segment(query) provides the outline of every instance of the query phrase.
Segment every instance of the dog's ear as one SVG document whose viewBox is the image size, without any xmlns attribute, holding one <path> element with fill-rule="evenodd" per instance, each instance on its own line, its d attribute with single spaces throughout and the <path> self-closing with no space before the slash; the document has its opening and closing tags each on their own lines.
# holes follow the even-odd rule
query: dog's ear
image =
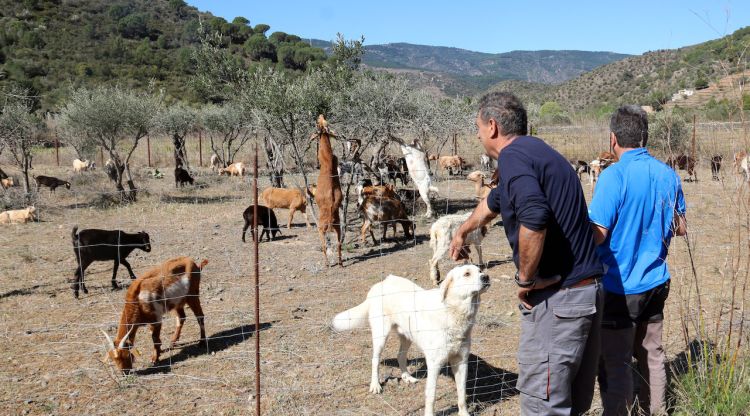
<svg viewBox="0 0 750 416">
<path fill-rule="evenodd" d="M 441 293 L 441 297 L 442 301 L 445 301 L 449 290 L 454 280 L 454 269 L 449 272 L 446 277 L 443 281 L 440 286 Z"/>
</svg>

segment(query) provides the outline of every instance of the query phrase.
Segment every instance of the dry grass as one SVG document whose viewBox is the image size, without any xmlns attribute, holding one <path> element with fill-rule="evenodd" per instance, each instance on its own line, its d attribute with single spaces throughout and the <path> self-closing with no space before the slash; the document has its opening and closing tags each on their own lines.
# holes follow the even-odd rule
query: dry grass
<svg viewBox="0 0 750 416">
<path fill-rule="evenodd" d="M 56 197 L 41 191 L 41 223 L 0 228 L 0 322 L 0 378 L 5 386 L 0 393 L 0 413 L 62 414 L 111 413 L 148 405 L 149 413 L 251 414 L 254 404 L 254 336 L 261 336 L 262 406 L 265 414 L 417 414 L 422 411 L 424 384 L 404 385 L 397 381 L 395 341 L 387 345 L 380 377 L 390 373 L 381 396 L 368 394 L 370 343 L 368 331 L 334 335 L 326 326 L 334 314 L 362 301 L 369 287 L 390 272 L 408 277 L 429 288 L 427 236 L 431 221 L 417 221 L 416 239 L 402 245 L 389 241 L 380 247 L 364 247 L 356 240 L 358 220 L 347 234 L 346 268 L 326 268 L 318 251 L 317 231 L 305 228 L 300 216 L 291 230 L 282 229 L 282 239 L 261 245 L 261 333 L 254 332 L 251 244 L 241 244 L 242 211 L 250 202 L 250 180 L 214 176 L 206 168 L 199 170 L 199 189 L 176 190 L 168 165 L 171 149 L 152 139 L 152 157 L 165 171 L 165 179 L 148 178 L 146 168 L 139 169 L 138 185 L 146 190 L 136 204 L 100 209 L 91 203 L 112 188 L 100 170 L 75 180 L 73 190 L 58 189 Z M 130 259 L 137 273 L 176 255 L 208 258 L 201 293 L 210 341 L 208 349 L 192 344 L 199 332 L 191 314 L 182 335 L 185 345 L 165 353 L 156 367 L 137 361 L 138 375 L 116 378 L 110 366 L 101 363 L 104 341 L 99 329 L 114 329 L 123 305 L 123 291 L 109 291 L 111 264 L 95 263 L 86 274 L 90 293 L 75 301 L 67 282 L 75 267 L 69 232 L 76 223 L 82 228 L 98 227 L 151 233 L 153 252 L 134 252 Z M 519 326 L 509 249 L 502 228 L 494 226 L 484 241 L 493 287 L 485 294 L 474 336 L 468 387 L 473 409 L 481 415 L 518 414 L 518 399 L 513 389 Z M 711 182 L 707 164 L 699 166 L 699 183 L 684 183 L 699 284 L 707 314 L 728 310 L 726 264 L 739 255 L 736 243 L 741 224 L 737 212 L 738 189 L 748 190 L 725 169 L 724 182 Z M 694 286 L 685 244 L 678 239 L 671 244 L 670 265 L 676 283 L 666 309 L 665 342 L 670 358 L 685 350 L 680 321 L 681 307 Z M 443 199 L 436 202 L 436 210 L 443 213 L 472 208 L 473 185 L 460 179 L 438 182 Z M 549 140 L 569 157 L 591 158 L 601 149 L 596 133 L 562 141 L 553 134 Z M 437 409 L 455 413 L 454 381 L 446 374 L 438 380 Z M 36 172 L 67 178 L 73 176 L 70 167 L 54 168 L 54 153 L 47 151 L 35 158 Z M 477 165 L 479 156 L 473 136 L 465 135 L 458 152 Z M 152 344 L 147 329 L 140 329 L 135 343 L 146 353 Z M 410 367 L 424 377 L 422 354 L 412 349 Z M 134 164 L 144 165 L 146 148 L 142 148 Z M 163 339 L 171 335 L 173 323 L 164 324 Z M 301 177 L 289 176 L 287 184 L 301 184 Z M 286 211 L 278 210 L 279 223 L 286 223 Z M 127 281 L 127 271 L 119 270 L 119 282 Z M 63 149 L 64 160 L 73 160 L 68 149 Z M 682 309 L 682 315 L 695 316 L 695 311 Z M 204 164 L 209 155 L 204 141 Z M 249 162 L 247 151 L 238 159 Z M 190 146 L 189 157 L 198 155 Z M 591 197 L 587 182 L 583 190 Z M 745 273 L 744 262 L 737 269 Z"/>
</svg>

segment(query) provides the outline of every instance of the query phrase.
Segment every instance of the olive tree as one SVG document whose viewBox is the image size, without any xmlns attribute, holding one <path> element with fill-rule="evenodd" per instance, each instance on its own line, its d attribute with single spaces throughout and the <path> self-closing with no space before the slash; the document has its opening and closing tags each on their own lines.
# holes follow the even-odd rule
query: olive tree
<svg viewBox="0 0 750 416">
<path fill-rule="evenodd" d="M 75 134 L 92 140 L 106 151 L 115 167 L 116 177 L 115 186 L 124 201 L 135 201 L 137 189 L 134 183 L 130 165 L 130 160 L 141 139 L 157 127 L 158 117 L 161 106 L 161 98 L 148 93 L 129 91 L 116 87 L 101 87 L 92 89 L 82 88 L 72 91 L 68 100 L 60 111 L 60 128 L 67 131 L 67 135 Z M 126 193 L 123 185 L 123 173 L 129 189 Z"/>
<path fill-rule="evenodd" d="M 174 148 L 174 158 L 176 167 L 180 166 L 187 169 L 189 168 L 189 163 L 186 152 L 185 143 L 186 136 L 196 127 L 197 121 L 197 113 L 192 109 L 182 104 L 176 104 L 165 109 L 159 116 L 159 127 L 161 131 L 171 136 Z"/>
<path fill-rule="evenodd" d="M 251 120 L 239 105 L 230 102 L 223 105 L 210 105 L 204 108 L 201 112 L 201 123 L 208 135 L 210 140 L 210 145 L 213 151 L 217 156 L 220 162 L 225 167 L 233 163 L 236 156 L 239 151 L 251 138 L 252 127 Z"/>
<path fill-rule="evenodd" d="M 22 90 L 13 90 L 4 94 L 2 106 L 0 110 L 0 147 L 8 150 L 12 160 L 22 173 L 24 192 L 28 197 L 31 190 L 28 171 L 31 167 L 33 156 L 33 149 L 43 141 L 42 133 L 44 128 L 42 121 L 39 117 L 32 113 L 32 102 L 27 99 L 28 93 Z"/>
<path fill-rule="evenodd" d="M 680 114 L 671 110 L 666 110 L 653 114 L 649 119 L 649 147 L 662 152 L 668 156 L 687 151 L 689 138 L 689 128 L 687 120 Z"/>
</svg>

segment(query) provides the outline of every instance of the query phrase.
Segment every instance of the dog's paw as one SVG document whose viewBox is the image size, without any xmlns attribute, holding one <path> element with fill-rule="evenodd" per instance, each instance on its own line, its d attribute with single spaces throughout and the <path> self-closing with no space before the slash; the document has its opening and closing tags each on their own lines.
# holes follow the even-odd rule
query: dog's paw
<svg viewBox="0 0 750 416">
<path fill-rule="evenodd" d="M 402 373 L 401 378 L 401 379 L 403 382 L 412 384 L 413 383 L 417 383 L 418 381 L 419 380 L 407 373 Z"/>
<path fill-rule="evenodd" d="M 381 394 L 382 392 L 382 387 L 379 382 L 372 382 L 369 389 L 370 393 L 377 394 Z"/>
</svg>

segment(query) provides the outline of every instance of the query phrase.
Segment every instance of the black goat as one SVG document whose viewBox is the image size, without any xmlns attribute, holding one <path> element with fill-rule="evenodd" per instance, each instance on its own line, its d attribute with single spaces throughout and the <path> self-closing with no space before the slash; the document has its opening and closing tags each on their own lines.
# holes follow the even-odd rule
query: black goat
<svg viewBox="0 0 750 416">
<path fill-rule="evenodd" d="M 719 154 L 715 154 L 717 155 L 713 155 L 711 159 L 711 163 L 712 179 L 717 181 L 720 180 L 719 174 L 723 158 L 723 156 Z"/>
<path fill-rule="evenodd" d="M 276 238 L 276 234 L 280 232 L 275 214 L 272 209 L 262 205 L 258 205 L 258 226 L 263 226 L 263 230 L 258 240 L 260 242 L 265 234 L 267 238 L 270 241 Z M 242 241 L 245 242 L 245 237 L 247 229 L 252 226 L 253 220 L 254 206 L 250 205 L 243 213 L 243 217 L 245 221 L 242 234 Z M 253 229 L 251 227 L 251 233 L 254 241 L 255 237 Z"/>
<path fill-rule="evenodd" d="M 84 283 L 84 273 L 87 267 L 94 261 L 114 261 L 113 273 L 111 282 L 113 291 L 119 288 L 116 279 L 117 271 L 120 263 L 126 267 L 132 280 L 137 278 L 126 258 L 131 252 L 137 248 L 147 252 L 151 252 L 151 247 L 149 235 L 143 231 L 133 234 L 126 233 L 120 230 L 89 229 L 78 231 L 78 226 L 74 226 L 72 230 L 72 240 L 74 252 L 78 266 L 75 273 L 75 277 L 71 287 L 74 292 L 74 296 L 78 299 L 79 288 L 85 293 L 89 293 Z"/>
<path fill-rule="evenodd" d="M 36 184 L 37 192 L 39 191 L 39 186 L 46 186 L 54 193 L 58 186 L 64 186 L 68 189 L 70 189 L 71 185 L 69 182 L 53 177 L 40 175 L 41 176 L 32 176 Z"/>
<path fill-rule="evenodd" d="M 175 187 L 184 187 L 186 182 L 193 186 L 194 180 L 190 175 L 187 170 L 183 169 L 183 168 L 179 166 L 174 169 L 175 183 Z"/>
<path fill-rule="evenodd" d="M 117 170 L 114 162 L 110 159 L 108 159 L 105 164 L 104 169 L 109 179 L 113 182 L 117 182 Z M 124 164 L 119 167 L 120 175 L 124 174 L 123 173 L 125 168 Z"/>
</svg>

